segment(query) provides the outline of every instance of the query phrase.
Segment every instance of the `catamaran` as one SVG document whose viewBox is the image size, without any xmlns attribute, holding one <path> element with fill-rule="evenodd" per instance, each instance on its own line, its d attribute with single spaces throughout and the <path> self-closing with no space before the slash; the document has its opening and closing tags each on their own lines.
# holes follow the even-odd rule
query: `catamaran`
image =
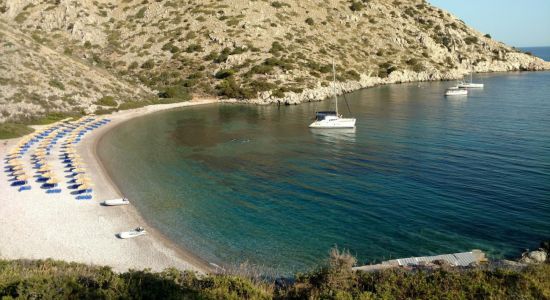
<svg viewBox="0 0 550 300">
<path fill-rule="evenodd" d="M 473 83 L 473 72 L 470 72 L 470 82 L 465 82 L 463 81 L 458 84 L 458 87 L 461 88 L 483 88 L 484 86 L 484 84 L 482 83 Z"/>
<path fill-rule="evenodd" d="M 335 104 L 335 111 L 322 111 L 316 112 L 316 117 L 314 122 L 309 125 L 310 128 L 326 129 L 349 128 L 355 128 L 356 118 L 343 118 L 338 112 L 338 99 L 336 91 L 336 75 L 334 61 L 333 62 L 333 85 Z"/>
</svg>

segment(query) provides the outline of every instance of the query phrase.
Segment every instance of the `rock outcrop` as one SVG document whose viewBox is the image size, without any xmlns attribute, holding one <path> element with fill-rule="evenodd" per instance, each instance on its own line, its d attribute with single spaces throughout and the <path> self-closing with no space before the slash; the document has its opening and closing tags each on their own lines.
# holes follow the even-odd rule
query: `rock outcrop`
<svg viewBox="0 0 550 300">
<path fill-rule="evenodd" d="M 548 257 L 548 253 L 541 249 L 534 251 L 528 251 L 522 255 L 522 257 L 520 260 L 521 263 L 535 263 L 533 264 L 543 263 L 547 261 Z"/>
</svg>

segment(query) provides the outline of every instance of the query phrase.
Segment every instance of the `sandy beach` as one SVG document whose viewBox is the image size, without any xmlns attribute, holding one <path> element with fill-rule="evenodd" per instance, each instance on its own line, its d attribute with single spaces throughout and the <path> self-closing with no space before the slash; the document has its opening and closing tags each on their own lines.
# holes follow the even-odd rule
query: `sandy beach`
<svg viewBox="0 0 550 300">
<path fill-rule="evenodd" d="M 5 156 L 22 138 L 0 141 L 0 148 L 2 171 L 0 175 L 0 258 L 9 259 L 44 259 L 49 258 L 98 265 L 107 265 L 118 271 L 149 268 L 157 272 L 169 267 L 208 273 L 210 269 L 208 263 L 188 252 L 176 246 L 153 228 L 149 227 L 133 205 L 114 207 L 107 207 L 99 205 L 104 200 L 123 197 L 112 182 L 95 154 L 97 143 L 103 134 L 126 120 L 157 111 L 187 106 L 214 103 L 216 99 L 203 99 L 180 103 L 156 105 L 114 113 L 106 116 L 111 122 L 87 133 L 75 147 L 86 166 L 86 174 L 93 184 L 92 200 L 76 200 L 68 186 L 62 161 L 58 158 L 61 152 L 60 143 L 56 144 L 47 158 L 52 167 L 52 172 L 63 178 L 59 184 L 62 193 L 47 194 L 33 178 L 29 179 L 30 190 L 21 191 L 11 185 L 9 174 L 4 171 L 6 166 Z M 138 226 L 144 226 L 149 234 L 132 239 L 120 239 L 115 236 L 118 232 L 130 230 Z M 34 174 L 30 160 L 31 150 L 22 157 L 23 169 L 27 174 Z M 38 131 L 46 126 L 35 126 Z"/>
</svg>

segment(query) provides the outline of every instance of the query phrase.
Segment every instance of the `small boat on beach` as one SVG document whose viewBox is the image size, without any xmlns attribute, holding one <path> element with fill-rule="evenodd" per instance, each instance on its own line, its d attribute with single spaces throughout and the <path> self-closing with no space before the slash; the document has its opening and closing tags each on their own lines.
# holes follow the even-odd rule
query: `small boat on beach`
<svg viewBox="0 0 550 300">
<path fill-rule="evenodd" d="M 468 90 L 461 88 L 457 87 L 459 86 L 455 86 L 447 89 L 445 93 L 445 96 L 461 96 L 468 95 Z"/>
<path fill-rule="evenodd" d="M 118 233 L 117 236 L 122 239 L 126 239 L 133 238 L 143 235 L 144 235 L 147 233 L 144 229 L 143 227 L 138 227 L 135 229 L 130 231 L 122 232 Z"/>
<path fill-rule="evenodd" d="M 119 198 L 117 199 L 112 199 L 103 201 L 102 204 L 106 206 L 119 206 L 131 204 L 127 198 Z"/>
</svg>

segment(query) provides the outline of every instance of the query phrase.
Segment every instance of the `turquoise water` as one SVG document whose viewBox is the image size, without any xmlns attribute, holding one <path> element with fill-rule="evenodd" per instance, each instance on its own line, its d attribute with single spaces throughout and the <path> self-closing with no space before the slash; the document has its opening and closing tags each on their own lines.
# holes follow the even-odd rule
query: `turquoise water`
<svg viewBox="0 0 550 300">
<path fill-rule="evenodd" d="M 134 119 L 109 132 L 100 143 L 99 154 L 124 192 L 152 224 L 176 242 L 209 261 L 227 266 L 247 261 L 270 272 L 285 273 L 307 270 L 324 259 L 333 245 L 348 249 L 363 263 L 398 257 L 446 253 L 480 248 L 495 256 L 517 255 L 525 247 L 533 248 L 550 235 L 550 72 L 512 73 L 478 77 L 487 86 L 465 98 L 444 98 L 443 91 L 454 82 L 417 83 L 376 87 L 346 95 L 350 107 L 357 120 L 357 129 L 353 131 L 312 131 L 307 128 L 315 111 L 330 108 L 330 101 L 292 106 L 209 105 L 162 112 Z M 349 115 L 343 102 L 340 110 Z"/>
</svg>

